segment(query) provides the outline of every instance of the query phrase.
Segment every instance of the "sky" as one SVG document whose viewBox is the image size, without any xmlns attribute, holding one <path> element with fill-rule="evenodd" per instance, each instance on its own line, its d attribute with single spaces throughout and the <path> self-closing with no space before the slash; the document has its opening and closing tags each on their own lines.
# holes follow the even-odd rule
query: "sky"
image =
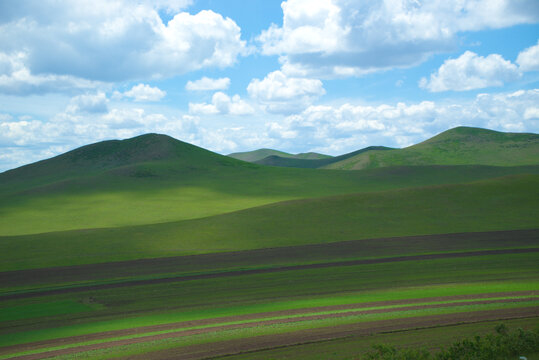
<svg viewBox="0 0 539 360">
<path fill-rule="evenodd" d="M 373 145 L 400 147 L 412 145 L 455 126 L 473 126 L 508 132 L 539 132 L 539 1 L 533 0 L 137 0 L 0 0 L 0 172 L 98 141 L 127 138 L 154 131 L 224 154 L 267 147 L 294 153 L 312 151 L 336 155 Z"/>
</svg>

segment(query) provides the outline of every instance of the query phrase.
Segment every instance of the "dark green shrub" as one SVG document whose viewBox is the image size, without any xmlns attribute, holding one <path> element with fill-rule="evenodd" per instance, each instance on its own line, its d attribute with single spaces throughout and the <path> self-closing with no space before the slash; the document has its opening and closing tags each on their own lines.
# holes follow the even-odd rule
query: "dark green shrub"
<svg viewBox="0 0 539 360">
<path fill-rule="evenodd" d="M 495 327 L 495 334 L 490 334 L 484 337 L 476 336 L 472 339 L 464 339 L 437 353 L 433 354 L 424 349 L 396 349 L 395 347 L 386 345 L 375 345 L 370 352 L 365 355 L 363 359 L 368 360 L 428 360 L 432 359 L 441 360 L 497 360 L 518 359 L 519 356 L 539 353 L 539 329 L 532 331 L 525 331 L 520 328 L 511 333 L 503 323 Z"/>
</svg>

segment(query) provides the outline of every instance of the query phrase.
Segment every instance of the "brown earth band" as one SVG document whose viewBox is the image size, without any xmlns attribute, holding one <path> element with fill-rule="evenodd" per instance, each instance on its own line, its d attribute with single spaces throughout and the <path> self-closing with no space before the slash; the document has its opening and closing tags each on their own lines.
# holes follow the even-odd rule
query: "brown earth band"
<svg viewBox="0 0 539 360">
<path fill-rule="evenodd" d="M 116 279 L 125 281 L 129 278 L 144 277 L 160 274 L 182 274 L 206 273 L 227 270 L 231 271 L 243 268 L 284 266 L 292 264 L 319 263 L 352 260 L 361 258 L 390 257 L 432 253 L 450 253 L 491 249 L 532 248 L 539 248 L 539 229 L 458 233 L 353 240 L 318 244 L 302 245 L 183 256 L 166 257 L 66 266 L 0 272 L 0 287 L 7 289 L 15 288 L 21 284 L 38 288 L 52 287 L 52 284 L 72 284 L 109 279 L 112 273 Z M 6 296 L 8 291 L 3 291 Z"/>
<path fill-rule="evenodd" d="M 202 344 L 164 350 L 126 357 L 135 360 L 151 359 L 156 360 L 166 360 L 170 359 L 193 360 L 208 359 L 222 356 L 238 354 L 315 342 L 339 339 L 354 336 L 362 336 L 406 330 L 439 327 L 460 324 L 534 317 L 539 316 L 539 308 L 529 308 L 481 311 L 470 313 L 460 313 L 399 319 L 395 319 L 345 325 L 333 327 L 304 330 L 286 334 L 266 335 L 229 341 L 212 343 L 211 346 Z"/>
<path fill-rule="evenodd" d="M 534 253 L 539 252 L 539 248 L 519 248 L 515 249 L 504 249 L 460 252 L 404 256 L 344 261 L 297 265 L 266 268 L 229 271 L 214 273 L 199 274 L 152 279 L 136 280 L 131 280 L 115 283 L 92 285 L 79 286 L 64 288 L 39 291 L 0 295 L 0 301 L 29 298 L 40 296 L 46 296 L 69 293 L 91 291 L 115 288 L 170 283 L 204 279 L 230 277 L 281 272 L 336 267 L 351 266 L 386 263 L 410 261 L 417 261 L 442 259 L 493 255 Z"/>
<path fill-rule="evenodd" d="M 532 298 L 486 300 L 448 303 L 429 305 L 420 305 L 382 309 L 361 310 L 338 313 L 315 315 L 308 315 L 290 318 L 255 321 L 253 322 L 207 327 L 202 329 L 182 330 L 162 334 L 145 336 L 130 339 L 118 340 L 96 344 L 78 346 L 71 348 L 15 357 L 11 358 L 21 360 L 40 359 L 49 357 L 107 348 L 178 337 L 188 336 L 221 331 L 297 322 L 321 320 L 342 317 L 395 312 L 432 309 L 455 306 L 476 305 L 502 303 L 514 303 L 528 301 L 539 300 L 536 296 Z M 205 321 L 221 322 L 244 321 L 249 319 L 249 315 L 188 322 L 164 325 L 159 329 L 155 327 L 138 328 L 139 333 L 153 331 L 166 330 L 165 325 L 172 329 L 180 327 L 199 326 L 206 325 Z M 83 337 L 76 337 L 78 342 L 88 341 L 107 338 L 134 335 L 132 331 L 138 329 L 128 329 L 113 332 L 101 333 L 101 338 L 91 337 L 99 334 L 93 334 Z M 2 349 L 3 353 L 21 352 L 36 349 L 37 342 L 9 347 Z M 75 337 L 61 339 L 57 339 L 47 343 L 41 342 L 39 347 L 45 346 L 50 347 L 66 345 L 73 341 Z M 294 315 L 294 311 L 282 311 L 284 312 L 265 313 L 274 316 Z M 534 316 L 539 316 L 539 307 L 532 307 Z M 388 301 L 378 303 L 364 303 L 372 306 L 376 304 L 383 304 L 388 305 Z M 328 307 L 315 309 L 323 309 L 327 311 Z M 256 314 L 258 318 L 262 314 Z"/>
</svg>

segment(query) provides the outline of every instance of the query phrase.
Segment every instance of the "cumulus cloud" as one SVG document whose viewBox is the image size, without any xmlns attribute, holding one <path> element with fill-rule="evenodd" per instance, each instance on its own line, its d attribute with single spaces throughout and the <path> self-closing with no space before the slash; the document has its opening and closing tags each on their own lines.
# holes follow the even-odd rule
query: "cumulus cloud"
<svg viewBox="0 0 539 360">
<path fill-rule="evenodd" d="M 528 107 L 530 108 L 526 108 L 526 109 L 523 116 L 525 120 L 539 119 L 539 107 Z"/>
<path fill-rule="evenodd" d="M 539 89 L 517 91 L 512 93 L 480 94 L 468 101 L 451 101 L 385 104 L 370 105 L 347 103 L 338 106 L 314 105 L 297 114 L 268 121 L 257 113 L 259 127 L 226 126 L 210 128 L 211 124 L 200 120 L 206 114 L 176 115 L 158 113 L 140 108 L 112 109 L 105 113 L 64 112 L 45 120 L 5 113 L 0 116 L 0 171 L 61 153 L 75 147 L 105 139 L 126 138 L 149 132 L 165 133 L 182 140 L 216 151 L 227 152 L 264 147 L 272 147 L 294 152 L 316 151 L 334 154 L 340 154 L 371 145 L 381 145 L 402 147 L 417 143 L 449 128 L 462 125 L 483 127 L 501 131 L 528 132 L 539 132 Z M 208 104 L 226 112 L 226 103 L 235 101 L 222 94 L 215 96 L 215 104 Z"/>
<path fill-rule="evenodd" d="M 430 79 L 422 78 L 419 84 L 421 88 L 425 88 L 432 92 L 438 92 L 451 90 L 456 91 L 463 91 L 494 86 L 502 86 L 506 82 L 514 81 L 519 78 L 521 74 L 517 66 L 497 54 L 491 54 L 485 57 L 477 55 L 475 52 L 467 51 L 456 59 L 447 59 L 436 72 L 430 75 Z"/>
<path fill-rule="evenodd" d="M 490 28 L 500 28 L 539 20 L 539 6 L 536 0 L 524 0 L 520 1 L 502 0 L 494 2 L 487 0 L 459 1 L 436 0 L 423 2 L 408 0 L 359 1 L 351 0 L 287 0 L 282 3 L 283 15 L 283 26 L 273 25 L 258 36 L 262 53 L 269 55 L 279 55 L 283 71 L 295 76 L 305 76 L 323 78 L 354 76 L 389 68 L 413 66 L 425 60 L 429 55 L 450 50 L 455 48 L 457 33 L 465 31 L 474 31 Z"/>
<path fill-rule="evenodd" d="M 131 98 L 138 102 L 147 102 L 158 101 L 162 99 L 162 98 L 166 96 L 166 91 L 161 90 L 157 87 L 152 87 L 147 84 L 138 83 L 140 84 L 133 86 L 130 90 L 125 92 L 122 94 L 116 92 L 116 96 L 120 97 L 122 96 Z"/>
<path fill-rule="evenodd" d="M 194 81 L 189 81 L 186 85 L 186 89 L 190 91 L 205 91 L 226 90 L 230 85 L 230 79 L 226 77 L 227 78 L 221 78 L 215 79 L 206 77 L 202 77 L 201 79 Z"/>
<path fill-rule="evenodd" d="M 213 129 L 201 128 L 198 116 L 186 115 L 173 116 L 154 112 L 139 108 L 132 108 L 122 109 L 114 108 L 103 114 L 73 113 L 66 111 L 58 114 L 49 119 L 43 120 L 27 116 L 17 117 L 7 114 L 2 114 L 0 125 L 0 172 L 35 161 L 54 156 L 80 146 L 108 139 L 123 139 L 150 132 L 163 133 L 184 141 L 216 151 L 231 152 L 237 148 L 237 143 L 250 144 L 257 139 L 257 135 L 242 128 L 228 127 Z"/>
<path fill-rule="evenodd" d="M 73 83 L 80 80 L 109 82 L 148 78 L 168 77 L 207 67 L 226 67 L 235 63 L 237 58 L 246 52 L 246 43 L 241 38 L 241 30 L 233 20 L 209 10 L 194 14 L 179 12 L 165 24 L 158 13 L 159 9 L 178 10 L 190 1 L 158 1 L 157 6 L 150 1 L 131 2 L 126 0 L 104 1 L 61 1 L 45 0 L 38 3 L 28 0 L 21 0 L 12 4 L 0 3 L 0 41 L 1 57 L 15 58 L 16 66 L 6 70 L 6 61 L 0 60 L 2 73 L 0 83 L 6 93 L 9 89 L 20 94 L 26 93 L 22 85 L 30 86 L 40 84 L 42 91 L 62 89 L 71 86 L 81 86 Z"/>
<path fill-rule="evenodd" d="M 245 101 L 241 99 L 239 95 L 234 95 L 232 98 L 223 92 L 216 92 L 212 97 L 212 101 L 210 104 L 206 103 L 189 103 L 189 112 L 198 115 L 219 115 L 217 114 L 226 115 L 248 115 L 254 113 L 254 108 Z"/>
<path fill-rule="evenodd" d="M 522 71 L 539 71 L 539 40 L 537 44 L 526 49 L 519 53 L 516 61 L 519 65 Z"/>
<path fill-rule="evenodd" d="M 347 103 L 339 106 L 311 106 L 299 114 L 290 116 L 279 122 L 275 121 L 267 123 L 267 134 L 284 148 L 293 148 L 300 138 L 304 148 L 298 151 L 312 150 L 336 154 L 355 150 L 370 145 L 382 145 L 403 147 L 420 142 L 442 131 L 461 125 L 474 126 L 498 130 L 519 132 L 526 131 L 535 132 L 539 131 L 539 124 L 535 119 L 539 115 L 536 105 L 539 101 L 539 89 L 511 93 L 493 94 L 480 94 L 470 101 L 454 103 L 449 101 L 439 103 L 428 101 L 412 104 L 401 103 L 377 105 L 356 105 Z"/>
<path fill-rule="evenodd" d="M 256 100 L 265 106 L 266 111 L 274 113 L 288 113 L 304 109 L 325 93 L 322 82 L 318 79 L 300 78 L 289 77 L 280 71 L 276 71 L 267 75 L 263 80 L 253 79 L 247 87 L 248 92 L 252 98 Z"/>
<path fill-rule="evenodd" d="M 63 92 L 68 93 L 84 91 L 104 86 L 101 82 L 87 80 L 68 75 L 44 74 L 33 75 L 30 70 L 25 64 L 28 57 L 24 52 L 17 52 L 10 54 L 4 52 L 0 52 L 0 93 L 12 95 L 25 95 L 40 94 L 52 92 Z"/>
<path fill-rule="evenodd" d="M 90 94 L 80 95 L 72 98 L 68 106 L 66 111 L 70 113 L 79 113 L 79 112 L 91 114 L 95 114 L 104 113 L 108 112 L 108 100 L 104 92 L 99 92 L 95 94 Z"/>
</svg>

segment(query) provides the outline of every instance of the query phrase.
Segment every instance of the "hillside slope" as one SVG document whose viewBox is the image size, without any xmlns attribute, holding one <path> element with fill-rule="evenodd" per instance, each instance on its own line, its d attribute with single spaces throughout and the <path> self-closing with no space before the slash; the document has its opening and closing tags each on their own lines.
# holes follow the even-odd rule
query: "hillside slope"
<svg viewBox="0 0 539 360">
<path fill-rule="evenodd" d="M 256 162 L 271 156 L 275 156 L 283 158 L 300 159 L 323 159 L 332 158 L 332 156 L 322 154 L 314 152 L 300 153 L 296 154 L 292 154 L 276 150 L 270 149 L 259 149 L 254 151 L 244 152 L 232 153 L 227 156 L 240 160 L 250 162 Z"/>
<path fill-rule="evenodd" d="M 539 164 L 539 135 L 528 133 L 506 133 L 471 127 L 458 127 L 444 132 L 424 142 L 402 149 L 397 149 L 389 151 L 373 151 L 356 155 L 343 160 L 326 165 L 325 168 L 347 170 L 405 165 L 464 165 L 475 164 L 499 166 L 531 165 Z"/>
<path fill-rule="evenodd" d="M 539 172 L 539 166 L 520 167 L 442 166 L 388 167 L 358 171 L 343 171 L 262 166 L 226 157 L 162 135 L 149 134 L 121 141 L 108 141 L 86 146 L 56 157 L 0 174 L 0 235 L 17 235 L 67 230 L 151 224 L 206 217 L 281 201 L 442 184 L 453 184 L 517 174 L 535 174 Z M 353 156 L 356 152 L 339 157 Z"/>
<path fill-rule="evenodd" d="M 396 236 L 538 228 L 539 175 L 516 175 L 463 184 L 442 185 L 281 202 L 212 217 L 159 224 L 104 229 L 82 230 L 30 235 L 0 237 L 0 257 L 1 271 L 31 268 L 172 256 L 278 247 Z M 28 257 L 29 248 L 33 256 Z"/>
<path fill-rule="evenodd" d="M 44 160 L 0 173 L 0 194 L 10 191 L 26 190 L 35 186 L 41 186 L 68 179 L 93 176 L 107 172 L 115 172 L 134 177 L 144 177 L 159 176 L 159 170 L 173 169 L 178 172 L 187 172 L 196 169 L 212 169 L 226 167 L 251 167 L 255 166 L 233 159 L 181 141 L 166 135 L 156 134 L 147 134 L 124 140 L 112 140 L 99 142 L 81 147 L 49 159 Z M 162 165 L 152 170 L 139 165 L 149 163 Z"/>
<path fill-rule="evenodd" d="M 331 164 L 339 162 L 366 152 L 375 151 L 391 150 L 392 148 L 381 146 L 371 146 L 353 152 L 334 157 L 323 158 L 319 159 L 299 158 L 281 157 L 283 156 L 273 155 L 269 156 L 257 161 L 254 161 L 254 163 L 262 165 L 284 167 L 307 168 L 319 168 L 327 166 Z"/>
</svg>

